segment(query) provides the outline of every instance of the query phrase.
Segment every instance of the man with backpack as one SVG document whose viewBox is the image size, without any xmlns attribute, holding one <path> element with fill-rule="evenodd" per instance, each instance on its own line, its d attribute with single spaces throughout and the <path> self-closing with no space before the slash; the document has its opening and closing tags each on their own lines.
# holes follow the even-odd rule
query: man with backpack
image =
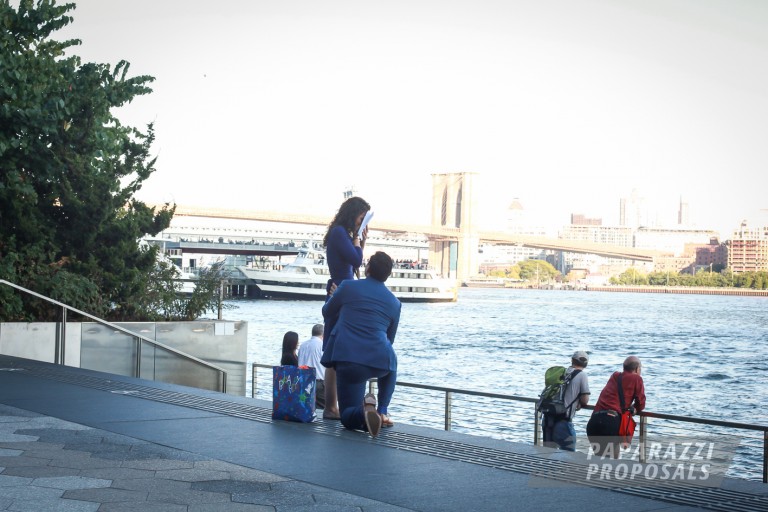
<svg viewBox="0 0 768 512">
<path fill-rule="evenodd" d="M 577 410 L 588 404 L 590 394 L 587 375 L 583 370 L 588 366 L 588 354 L 583 351 L 577 351 L 572 355 L 570 368 L 554 367 L 547 370 L 545 378 L 545 387 L 538 405 L 538 409 L 542 414 L 542 428 L 544 445 L 570 451 L 575 451 L 576 441 L 576 435 L 572 420 Z"/>
</svg>

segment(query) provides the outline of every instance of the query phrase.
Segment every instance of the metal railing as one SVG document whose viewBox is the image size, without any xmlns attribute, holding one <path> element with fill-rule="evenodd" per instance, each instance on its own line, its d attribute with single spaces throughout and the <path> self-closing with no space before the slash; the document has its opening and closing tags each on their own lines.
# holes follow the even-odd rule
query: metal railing
<svg viewBox="0 0 768 512">
<path fill-rule="evenodd" d="M 537 398 L 492 393 L 397 381 L 397 398 L 388 408 L 397 420 L 411 424 L 520 442 L 530 442 L 531 436 L 535 445 L 541 444 L 541 416 L 536 410 Z M 722 459 L 733 458 L 739 477 L 762 478 L 762 483 L 768 483 L 768 426 L 643 411 L 639 413 L 638 432 L 633 441 L 633 447 L 639 462 L 648 462 L 653 440 L 663 436 L 668 439 L 702 438 L 717 435 L 718 445 L 726 447 L 715 455 Z M 271 372 L 272 365 L 252 363 L 251 397 L 272 400 Z M 578 431 L 584 431 L 590 415 L 578 413 L 573 421 Z M 590 448 L 585 436 L 577 436 L 577 450 L 588 453 Z M 269 384 L 257 388 L 259 368 Z M 754 462 L 757 458 L 762 460 L 762 470 L 756 470 Z M 375 393 L 376 379 L 369 381 L 370 391 Z M 584 409 L 593 410 L 595 406 L 587 405 Z"/>
<path fill-rule="evenodd" d="M 5 280 L 0 279 L 0 285 L 5 285 L 61 308 L 59 318 L 56 323 L 55 341 L 53 359 L 54 364 L 65 365 L 66 341 L 66 328 L 68 312 L 71 312 L 126 335 L 135 340 L 135 351 L 133 352 L 132 377 L 142 377 L 142 345 L 145 343 L 197 366 L 206 368 L 218 374 L 214 391 L 226 392 L 227 382 L 227 373 L 225 369 L 175 349 L 160 342 L 153 340 L 122 327 L 72 307 Z"/>
</svg>

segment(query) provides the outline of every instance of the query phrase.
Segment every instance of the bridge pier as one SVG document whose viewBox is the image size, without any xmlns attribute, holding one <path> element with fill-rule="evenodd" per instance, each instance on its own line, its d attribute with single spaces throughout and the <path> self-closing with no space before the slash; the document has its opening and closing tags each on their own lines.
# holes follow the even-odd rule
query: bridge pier
<svg viewBox="0 0 768 512">
<path fill-rule="evenodd" d="M 433 227 L 458 229 L 458 234 L 455 240 L 445 239 L 430 239 L 429 264 L 443 274 L 461 281 L 478 273 L 479 265 L 479 242 L 480 238 L 475 219 L 475 206 L 478 202 L 474 184 L 477 173 L 464 172 L 458 173 L 432 174 L 432 211 L 431 222 Z"/>
</svg>

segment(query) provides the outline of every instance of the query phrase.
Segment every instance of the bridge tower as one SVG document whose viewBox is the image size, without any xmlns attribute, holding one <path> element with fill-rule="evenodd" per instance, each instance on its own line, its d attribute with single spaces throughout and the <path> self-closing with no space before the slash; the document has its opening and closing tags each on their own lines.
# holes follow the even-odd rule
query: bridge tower
<svg viewBox="0 0 768 512">
<path fill-rule="evenodd" d="M 475 208 L 478 203 L 474 184 L 477 173 L 462 172 L 454 173 L 432 174 L 432 209 L 431 222 L 433 227 L 458 229 L 458 235 L 455 240 L 434 238 L 429 242 L 429 264 L 444 274 L 461 281 L 477 273 L 479 268 L 479 238 L 475 218 Z"/>
</svg>

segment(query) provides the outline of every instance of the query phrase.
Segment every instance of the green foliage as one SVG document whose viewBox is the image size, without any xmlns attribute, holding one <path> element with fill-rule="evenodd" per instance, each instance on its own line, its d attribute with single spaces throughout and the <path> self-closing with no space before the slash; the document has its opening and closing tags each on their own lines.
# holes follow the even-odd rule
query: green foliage
<svg viewBox="0 0 768 512">
<path fill-rule="evenodd" d="M 610 277 L 609 283 L 616 285 L 638 285 L 699 287 L 729 287 L 759 289 L 768 289 L 768 272 L 755 272 L 733 273 L 726 268 L 720 272 L 712 272 L 705 270 L 701 270 L 695 274 L 670 272 L 652 272 L 647 275 L 631 268 L 618 276 Z"/>
<path fill-rule="evenodd" d="M 530 259 L 518 262 L 517 267 L 517 273 L 522 280 L 531 281 L 542 283 L 548 282 L 560 276 L 560 272 L 547 261 L 535 259 Z"/>
<path fill-rule="evenodd" d="M 217 312 L 219 307 L 227 309 L 235 306 L 232 305 L 223 305 L 220 293 L 222 284 L 227 278 L 226 272 L 224 269 L 224 260 L 213 264 L 209 267 L 202 268 L 199 272 L 195 284 L 195 288 L 188 300 L 185 303 L 182 318 L 192 321 L 208 311 Z"/>
<path fill-rule="evenodd" d="M 618 276 L 611 277 L 608 281 L 612 284 L 621 285 L 645 285 L 649 284 L 648 280 L 648 276 L 640 272 L 634 268 L 629 268 Z"/>
<path fill-rule="evenodd" d="M 487 274 L 491 277 L 508 278 L 506 279 L 520 280 L 519 271 L 519 266 L 515 265 L 514 266 L 501 269 L 496 269 L 492 270 Z"/>
<path fill-rule="evenodd" d="M 128 77 L 129 64 L 122 60 L 113 68 L 108 64 L 82 63 L 79 57 L 66 55 L 80 40 L 56 41 L 50 35 L 73 20 L 67 14 L 75 4 L 56 5 L 55 0 L 21 0 L 17 9 L 6 0 L 0 0 L 0 195 L 0 277 L 86 312 L 112 320 L 141 320 L 156 316 L 155 306 L 170 316 L 173 312 L 161 305 L 172 302 L 175 295 L 168 268 L 157 268 L 157 248 L 138 244 L 144 235 L 155 235 L 169 226 L 175 207 L 167 205 L 156 211 L 133 197 L 155 169 L 155 160 L 149 152 L 155 135 L 151 123 L 143 130 L 122 125 L 111 111 L 131 102 L 135 97 L 150 93 L 150 76 Z M 0 286 L 0 320 L 46 319 L 52 316 L 45 306 Z M 186 309 L 183 316 L 193 315 L 192 309 Z"/>
</svg>

